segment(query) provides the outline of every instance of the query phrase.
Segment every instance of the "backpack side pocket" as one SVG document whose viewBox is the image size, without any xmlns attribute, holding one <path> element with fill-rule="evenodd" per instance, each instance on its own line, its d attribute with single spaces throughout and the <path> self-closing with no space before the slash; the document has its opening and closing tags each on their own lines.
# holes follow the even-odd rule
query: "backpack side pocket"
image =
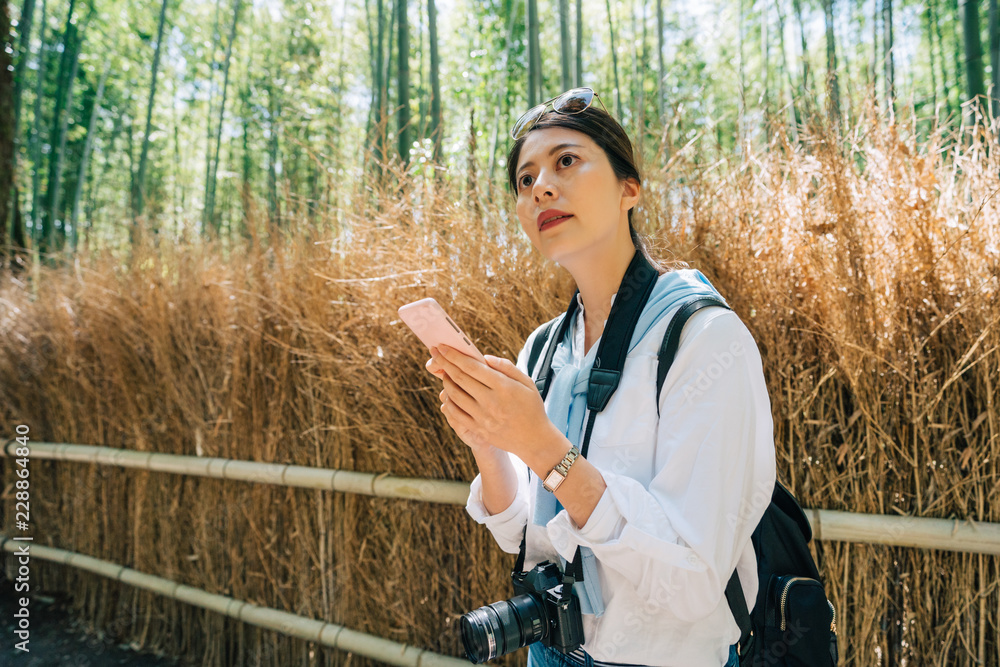
<svg viewBox="0 0 1000 667">
<path fill-rule="evenodd" d="M 809 577 L 772 575 L 769 579 L 765 603 L 764 647 L 760 655 L 762 665 L 779 665 L 783 667 L 831 667 L 836 665 L 836 655 L 835 612 L 820 582 Z"/>
</svg>

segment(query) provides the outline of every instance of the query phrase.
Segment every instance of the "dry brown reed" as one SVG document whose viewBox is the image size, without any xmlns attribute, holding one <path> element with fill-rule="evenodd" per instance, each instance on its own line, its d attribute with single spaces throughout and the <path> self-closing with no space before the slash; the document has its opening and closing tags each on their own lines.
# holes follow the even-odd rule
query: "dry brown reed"
<svg viewBox="0 0 1000 667">
<path fill-rule="evenodd" d="M 140 450 L 308 465 L 429 478 L 472 480 L 475 463 L 439 411 L 439 383 L 422 369 L 428 354 L 395 315 L 399 304 L 435 296 L 486 352 L 514 359 L 530 330 L 563 309 L 574 288 L 568 275 L 535 252 L 521 234 L 504 193 L 471 208 L 462 193 L 398 176 L 402 188 L 356 183 L 346 205 L 327 219 L 344 221 L 349 232 L 248 222 L 249 241 L 223 251 L 214 243 L 138 247 L 127 261 L 96 252 L 68 270 L 41 270 L 37 285 L 6 277 L 0 288 L 0 434 L 27 423 L 33 440 L 97 444 Z M 740 161 L 701 164 L 697 144 L 672 152 L 667 169 L 648 171 L 638 224 L 653 233 L 660 255 L 685 260 L 712 280 L 752 331 L 763 356 L 774 416 L 780 476 L 807 507 L 1000 522 L 997 504 L 1000 421 L 996 398 L 1000 377 L 1000 218 L 997 137 L 989 131 L 942 149 L 949 137 L 939 132 L 925 145 L 872 115 L 841 142 L 814 131 L 793 146 L 779 130 L 769 145 L 748 149 Z M 99 557 L 209 590 L 459 656 L 457 618 L 468 609 L 509 596 L 510 557 L 458 507 L 62 463 L 32 462 L 35 541 Z M 1000 661 L 1000 565 L 995 557 L 840 543 L 819 543 L 815 550 L 838 613 L 843 665 L 979 665 Z M 77 613 L 113 637 L 180 655 L 199 665 L 370 664 L 367 660 L 286 638 L 93 576 L 35 562 L 42 586 L 73 592 Z M 4 460 L 3 527 L 12 525 L 11 465 Z M 524 652 L 499 664 L 524 665 Z"/>
</svg>

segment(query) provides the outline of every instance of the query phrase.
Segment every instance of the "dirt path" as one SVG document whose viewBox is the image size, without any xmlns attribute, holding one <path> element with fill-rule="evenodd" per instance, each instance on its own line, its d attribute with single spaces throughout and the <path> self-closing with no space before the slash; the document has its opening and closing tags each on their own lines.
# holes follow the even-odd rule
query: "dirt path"
<svg viewBox="0 0 1000 667">
<path fill-rule="evenodd" d="M 13 583 L 0 572 L 0 666 L 15 667 L 177 667 L 183 663 L 151 654 L 139 652 L 126 645 L 118 645 L 108 637 L 102 638 L 86 633 L 80 623 L 68 613 L 67 597 L 59 593 L 37 593 L 29 604 L 30 623 L 29 653 L 18 650 L 14 645 L 22 640 L 14 633 L 16 626 L 14 614 L 17 609 L 15 600 L 22 596 L 14 590 Z"/>
</svg>

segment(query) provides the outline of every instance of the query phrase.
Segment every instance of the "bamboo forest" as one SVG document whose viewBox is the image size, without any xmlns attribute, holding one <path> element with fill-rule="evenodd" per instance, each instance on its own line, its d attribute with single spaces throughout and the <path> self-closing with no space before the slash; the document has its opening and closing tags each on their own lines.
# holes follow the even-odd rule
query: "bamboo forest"
<svg viewBox="0 0 1000 667">
<path fill-rule="evenodd" d="M 1000 665 L 1000 10 L 995 0 L 0 0 L 0 599 L 0 665 L 378 666 L 551 665 L 954 667 Z"/>
<path fill-rule="evenodd" d="M 257 205 L 281 225 L 322 216 L 344 222 L 336 210 L 353 205 L 347 183 L 381 175 L 396 160 L 408 179 L 440 178 L 463 190 L 471 181 L 485 197 L 493 191 L 503 162 L 507 129 L 521 112 L 572 86 L 590 86 L 603 96 L 644 153 L 665 147 L 660 163 L 697 136 L 698 159 L 705 162 L 766 143 L 777 125 L 797 141 L 798 127 L 819 119 L 847 132 L 871 109 L 923 140 L 935 129 L 971 123 L 969 102 L 996 88 L 998 45 L 996 8 L 958 0 L 773 2 L 497 1 L 451 0 L 438 7 L 434 0 L 287 2 L 110 3 L 99 0 L 26 0 L 21 7 L 5 2 L 2 157 L 0 163 L 0 245 L 72 254 L 81 246 L 121 245 L 142 225 L 159 238 L 240 235 L 248 209 Z"/>
</svg>

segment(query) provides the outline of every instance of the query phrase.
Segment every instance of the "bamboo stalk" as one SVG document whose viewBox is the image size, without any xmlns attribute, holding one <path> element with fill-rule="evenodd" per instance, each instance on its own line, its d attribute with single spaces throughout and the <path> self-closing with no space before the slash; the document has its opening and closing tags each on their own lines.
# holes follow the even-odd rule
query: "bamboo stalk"
<svg viewBox="0 0 1000 667">
<path fill-rule="evenodd" d="M 466 667 L 468 660 L 443 655 L 354 630 L 328 622 L 305 617 L 212 593 L 86 555 L 57 548 L 31 544 L 29 548 L 31 557 L 74 567 L 170 598 L 264 628 L 347 652 L 351 652 L 389 664 L 407 667 Z M 26 543 L 16 541 L 5 535 L 0 535 L 0 551 L 14 552 Z"/>
</svg>

